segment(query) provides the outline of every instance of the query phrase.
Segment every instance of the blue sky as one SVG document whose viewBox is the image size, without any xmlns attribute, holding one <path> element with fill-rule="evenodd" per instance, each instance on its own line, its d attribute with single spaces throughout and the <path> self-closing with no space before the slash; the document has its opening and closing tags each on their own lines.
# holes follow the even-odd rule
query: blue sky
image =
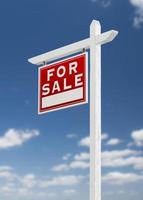
<svg viewBox="0 0 143 200">
<path fill-rule="evenodd" d="M 10 1 L 5 0 L 0 2 L 0 23 L 1 27 L 0 36 L 1 62 L 0 85 L 0 173 L 0 199 L 7 200 L 11 197 L 11 200 L 44 200 L 57 199 L 69 200 L 73 199 L 77 200 L 81 199 L 85 200 L 89 199 L 88 195 L 89 153 L 89 106 L 88 104 L 38 116 L 37 113 L 37 77 L 38 67 L 27 62 L 28 58 L 80 40 L 88 37 L 89 33 L 89 25 L 93 19 L 100 20 L 103 32 L 111 29 L 115 29 L 119 31 L 119 35 L 113 42 L 102 47 L 102 145 L 102 163 L 103 167 L 102 174 L 102 200 L 108 200 L 114 197 L 114 200 L 124 199 L 129 200 L 137 199 L 142 200 L 143 193 L 142 189 L 143 179 L 143 124 L 142 120 L 143 114 L 143 96 L 142 89 L 143 81 L 142 77 L 143 71 L 142 64 L 143 40 L 142 42 L 143 28 L 143 0 L 128 0 L 124 1 L 106 0 L 79 0 L 75 1 L 67 0 L 30 0 L 20 1 L 16 0 Z"/>
</svg>

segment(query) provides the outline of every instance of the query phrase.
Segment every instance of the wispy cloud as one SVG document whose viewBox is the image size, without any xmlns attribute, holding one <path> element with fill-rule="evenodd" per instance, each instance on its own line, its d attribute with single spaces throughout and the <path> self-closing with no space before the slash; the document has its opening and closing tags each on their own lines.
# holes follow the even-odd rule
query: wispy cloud
<svg viewBox="0 0 143 200">
<path fill-rule="evenodd" d="M 101 6 L 105 8 L 111 5 L 112 1 L 113 0 L 90 0 L 94 3 L 97 3 L 101 5 Z"/>
<path fill-rule="evenodd" d="M 48 188 L 63 187 L 63 191 L 61 195 L 68 196 L 74 195 L 76 191 L 74 190 L 76 189 L 71 189 L 68 187 L 72 186 L 76 186 L 81 183 L 85 178 L 85 176 L 81 175 L 69 174 L 71 175 L 61 175 L 49 177 L 48 176 L 40 177 L 39 177 L 32 173 L 30 174 L 21 175 L 17 173 L 16 172 L 12 167 L 8 166 L 0 166 L 1 171 L 0 172 L 0 191 L 1 195 L 9 196 L 13 198 L 19 199 L 21 197 L 29 197 L 33 199 L 35 195 L 35 197 L 45 197 L 49 199 L 49 198 L 54 197 L 57 195 L 51 191 L 47 190 Z"/>
<path fill-rule="evenodd" d="M 108 182 L 109 185 L 109 183 L 112 184 L 117 184 L 121 185 L 122 184 L 134 182 L 141 181 L 143 180 L 143 176 L 141 174 L 133 173 L 123 173 L 116 171 L 114 172 L 112 172 L 108 173 L 102 177 L 102 179 L 104 182 Z"/>
<path fill-rule="evenodd" d="M 5 179 L 10 181 L 15 179 L 17 176 L 14 172 L 12 167 L 10 166 L 0 166 L 0 179 Z"/>
<path fill-rule="evenodd" d="M 5 149 L 17 146 L 20 146 L 27 141 L 31 139 L 40 135 L 40 132 L 37 130 L 22 130 L 10 129 L 6 131 L 4 135 L 0 137 L 0 149 Z"/>
<path fill-rule="evenodd" d="M 5 195 L 12 196 L 16 195 L 19 199 L 22 197 L 30 197 L 31 199 L 35 197 L 39 197 L 39 199 L 45 198 L 49 199 L 54 197 L 56 199 L 59 194 L 56 192 L 52 192 L 58 188 L 58 190 L 62 188 L 61 196 L 68 198 L 74 197 L 78 185 L 82 186 L 83 182 L 88 183 L 88 178 L 87 171 L 89 168 L 89 154 L 88 149 L 85 148 L 85 151 L 82 151 L 75 154 L 74 155 L 69 153 L 65 154 L 61 159 L 63 163 L 55 165 L 51 168 L 53 175 L 48 176 L 48 174 L 44 176 L 37 176 L 34 172 L 23 175 L 19 175 L 11 166 L 7 165 L 0 166 L 0 192 Z M 111 150 L 104 150 L 102 153 L 102 167 L 107 169 L 109 173 L 105 173 L 103 168 L 103 175 L 102 177 L 103 183 L 108 184 L 122 185 L 124 184 L 135 183 L 143 181 L 143 176 L 142 172 L 143 168 L 143 152 L 134 146 L 134 149 L 127 148 L 123 149 Z M 136 145 L 143 147 L 137 143 L 142 141 L 142 129 L 137 131 L 132 131 L 131 137 Z M 106 143 L 114 139 L 113 138 L 109 138 L 108 134 L 102 134 L 102 138 Z M 85 141 L 84 146 L 89 147 L 89 137 L 85 137 L 78 142 Z M 126 173 L 122 171 L 126 168 L 127 170 L 130 166 L 130 172 Z M 85 175 L 80 175 L 77 170 L 83 170 L 81 173 Z M 107 149 L 107 144 L 103 146 Z M 32 138 L 31 134 L 29 137 L 28 138 Z"/>
<path fill-rule="evenodd" d="M 89 147 L 90 143 L 90 137 L 88 136 L 89 137 L 82 138 L 79 142 L 79 146 Z"/>
<path fill-rule="evenodd" d="M 66 137 L 68 139 L 74 139 L 78 137 L 77 134 L 71 133 L 72 134 L 67 134 Z"/>
<path fill-rule="evenodd" d="M 122 142 L 123 141 L 118 138 L 111 138 L 111 139 L 107 141 L 107 145 L 116 145 L 122 143 Z"/>
<path fill-rule="evenodd" d="M 103 151 L 102 154 L 102 167 L 110 169 L 116 168 L 131 167 L 135 170 L 142 170 L 143 168 L 143 154 L 141 151 L 128 148 L 127 149 L 125 148 L 126 149 L 117 150 Z M 77 154 L 74 154 L 76 155 L 70 157 L 70 161 L 71 162 L 58 164 L 52 167 L 52 171 L 59 172 L 65 172 L 65 171 L 81 169 L 84 170 L 89 168 L 89 159 L 90 157 L 89 152 L 81 152 Z M 142 128 L 141 130 L 131 132 L 131 137 L 134 141 L 136 145 L 141 146 L 142 146 L 143 134 Z M 108 134 L 102 134 L 102 140 L 105 140 L 107 145 L 114 146 L 123 142 L 122 141 L 122 140 L 118 138 L 112 138 L 108 140 L 109 136 Z M 78 142 L 78 146 L 89 147 L 90 141 L 90 137 L 89 136 L 87 137 L 83 138 Z"/>
<path fill-rule="evenodd" d="M 119 150 L 103 151 L 102 154 L 102 167 L 111 169 L 116 168 L 131 167 L 136 170 L 142 170 L 143 168 L 143 160 L 142 153 L 143 152 L 134 150 L 128 149 L 122 149 L 124 150 Z M 62 172 L 72 170 L 70 171 L 80 169 L 84 170 L 89 168 L 89 153 L 85 152 L 80 152 L 82 153 L 77 154 L 74 156 L 72 161 L 68 163 L 64 163 L 57 165 L 55 165 L 52 169 L 52 171 L 58 172 Z"/>
<path fill-rule="evenodd" d="M 131 4 L 135 7 L 135 11 L 133 24 L 135 28 L 140 28 L 143 23 L 143 0 L 129 0 Z"/>
<path fill-rule="evenodd" d="M 14 169 L 10 166 L 4 165 L 5 166 L 0 166 L 0 171 L 10 171 Z"/>
<path fill-rule="evenodd" d="M 53 166 L 51 170 L 56 172 L 67 171 L 70 169 L 69 165 L 67 164 L 61 164 Z"/>
<path fill-rule="evenodd" d="M 63 192 L 64 196 L 67 196 L 68 197 L 72 195 L 73 196 L 76 192 L 76 190 L 74 189 L 67 189 L 69 190 L 64 190 Z"/>
<path fill-rule="evenodd" d="M 84 161 L 82 160 L 88 160 L 89 158 L 89 153 L 85 152 L 81 152 L 80 154 L 76 154 L 74 157 L 75 160 L 82 161 L 80 160 Z"/>
<path fill-rule="evenodd" d="M 101 136 L 102 141 L 103 140 L 107 140 L 109 136 L 107 133 L 103 133 Z"/>
<path fill-rule="evenodd" d="M 89 153 L 85 152 L 81 152 L 80 154 L 76 154 L 73 158 L 74 159 L 70 162 L 65 164 L 66 163 L 64 163 L 57 165 L 56 165 L 52 167 L 52 171 L 59 172 L 68 171 L 70 170 L 83 169 L 81 170 L 89 168 L 89 161 L 88 163 L 89 157 Z"/>
<path fill-rule="evenodd" d="M 66 175 L 64 176 L 60 176 L 54 177 L 50 180 L 44 181 L 41 182 L 40 186 L 42 187 L 57 186 L 67 186 L 76 185 L 80 183 L 83 179 L 85 177 L 78 175 L 79 176 L 73 175 Z"/>
<path fill-rule="evenodd" d="M 28 174 L 24 176 L 25 177 L 20 178 L 20 182 L 22 183 L 24 187 L 29 188 L 34 188 L 32 187 L 36 186 L 37 182 L 36 178 L 34 174 Z"/>
<path fill-rule="evenodd" d="M 105 167 L 111 168 L 124 167 L 128 167 L 130 166 L 134 168 L 135 169 L 143 169 L 143 161 L 142 152 L 128 149 L 126 149 L 122 150 L 108 151 L 102 152 L 102 166 Z"/>
<path fill-rule="evenodd" d="M 69 153 L 65 154 L 62 158 L 62 160 L 69 160 L 69 159 L 72 155 Z"/>
<path fill-rule="evenodd" d="M 143 129 L 139 129 L 141 130 L 136 130 L 131 133 L 131 136 L 133 140 L 133 143 L 138 146 L 143 146 Z"/>
<path fill-rule="evenodd" d="M 74 170 L 81 169 L 79 170 L 83 169 L 81 170 L 89 168 L 89 162 L 83 161 L 73 160 L 73 161 L 67 164 L 63 164 L 55 165 L 52 169 L 52 171 L 59 172 L 67 171 L 72 170 Z"/>
</svg>

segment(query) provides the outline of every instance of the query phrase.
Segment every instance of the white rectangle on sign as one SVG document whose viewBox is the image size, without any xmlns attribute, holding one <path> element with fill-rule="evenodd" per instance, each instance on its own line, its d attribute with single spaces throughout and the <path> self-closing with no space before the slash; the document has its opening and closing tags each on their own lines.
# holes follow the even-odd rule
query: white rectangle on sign
<svg viewBox="0 0 143 200">
<path fill-rule="evenodd" d="M 38 113 L 40 114 L 69 107 L 78 105 L 83 104 L 88 102 L 88 55 L 86 51 L 85 53 L 79 54 L 75 56 L 59 61 L 39 68 L 38 81 Z"/>
</svg>

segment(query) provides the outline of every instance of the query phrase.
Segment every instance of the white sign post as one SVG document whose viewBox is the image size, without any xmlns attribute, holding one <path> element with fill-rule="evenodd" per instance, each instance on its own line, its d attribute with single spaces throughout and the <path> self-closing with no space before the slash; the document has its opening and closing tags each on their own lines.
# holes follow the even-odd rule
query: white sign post
<svg viewBox="0 0 143 200">
<path fill-rule="evenodd" d="M 84 50 L 90 49 L 90 200 L 101 200 L 101 45 L 110 42 L 115 38 L 118 33 L 117 31 L 113 30 L 103 33 L 101 33 L 101 29 L 100 22 L 95 20 L 93 20 L 90 26 L 90 37 L 81 41 L 63 47 L 46 53 L 29 59 L 28 61 L 33 64 L 40 65 L 44 63 L 52 61 L 56 59 L 59 59 L 68 55 L 80 52 Z"/>
</svg>

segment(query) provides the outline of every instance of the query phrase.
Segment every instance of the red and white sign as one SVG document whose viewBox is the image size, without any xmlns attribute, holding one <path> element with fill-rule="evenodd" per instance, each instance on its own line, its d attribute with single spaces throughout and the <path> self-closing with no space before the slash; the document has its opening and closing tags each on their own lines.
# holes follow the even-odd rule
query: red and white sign
<svg viewBox="0 0 143 200">
<path fill-rule="evenodd" d="M 39 68 L 38 81 L 38 113 L 40 114 L 51 111 L 69 107 L 81 104 L 87 103 L 88 99 L 88 57 L 87 52 L 80 54 L 73 57 L 68 58 Z"/>
</svg>

